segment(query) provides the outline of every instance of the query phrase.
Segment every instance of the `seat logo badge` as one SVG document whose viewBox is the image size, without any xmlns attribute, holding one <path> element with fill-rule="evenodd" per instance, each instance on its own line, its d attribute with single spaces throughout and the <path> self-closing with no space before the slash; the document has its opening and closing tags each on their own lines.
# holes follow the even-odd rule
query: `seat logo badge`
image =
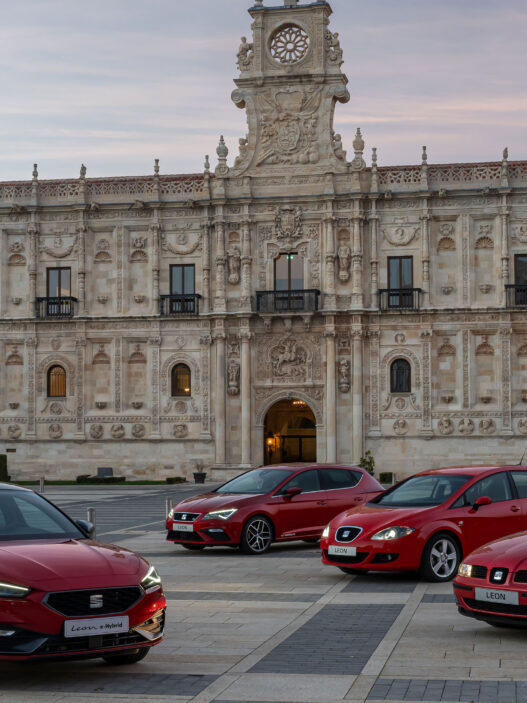
<svg viewBox="0 0 527 703">
<path fill-rule="evenodd" d="M 103 606 L 103 594 L 95 594 L 90 596 L 89 600 L 90 604 L 90 608 L 92 609 L 96 609 L 104 607 Z"/>
<path fill-rule="evenodd" d="M 184 522 L 187 518 L 187 515 L 186 514 L 182 514 L 182 519 Z"/>
<path fill-rule="evenodd" d="M 499 570 L 498 570 L 494 573 L 494 577 L 493 577 L 495 581 L 501 581 L 503 577 L 503 571 Z"/>
<path fill-rule="evenodd" d="M 349 531 L 345 531 L 343 534 L 343 539 L 347 539 L 349 537 L 350 533 Z"/>
</svg>

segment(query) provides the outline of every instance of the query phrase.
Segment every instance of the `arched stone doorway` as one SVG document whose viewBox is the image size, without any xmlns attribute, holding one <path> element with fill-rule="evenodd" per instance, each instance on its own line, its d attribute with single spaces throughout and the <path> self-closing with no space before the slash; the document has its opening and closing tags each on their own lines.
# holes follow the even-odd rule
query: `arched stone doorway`
<svg viewBox="0 0 527 703">
<path fill-rule="evenodd" d="M 315 462 L 317 458 L 316 418 L 312 410 L 305 401 L 297 399 L 285 399 L 277 402 L 269 409 L 266 415 L 264 427 L 264 464 L 272 464 L 298 462 Z"/>
</svg>

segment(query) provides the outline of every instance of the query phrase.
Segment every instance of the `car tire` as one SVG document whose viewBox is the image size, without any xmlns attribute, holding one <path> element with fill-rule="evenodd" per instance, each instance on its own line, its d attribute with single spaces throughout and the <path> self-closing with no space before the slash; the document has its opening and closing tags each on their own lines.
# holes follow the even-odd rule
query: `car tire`
<svg viewBox="0 0 527 703">
<path fill-rule="evenodd" d="M 338 567 L 341 571 L 347 574 L 356 575 L 363 575 L 368 573 L 368 571 L 366 570 L 353 568 L 351 567 Z"/>
<path fill-rule="evenodd" d="M 431 538 L 427 543 L 423 551 L 421 566 L 421 574 L 427 581 L 434 582 L 447 582 L 451 580 L 456 576 L 461 559 L 461 552 L 458 544 L 455 538 L 450 533 L 438 533 Z"/>
<path fill-rule="evenodd" d="M 261 515 L 257 515 L 249 519 L 243 527 L 240 544 L 240 549 L 244 554 L 257 555 L 265 553 L 269 549 L 274 537 L 274 532 L 273 525 L 267 517 Z"/>
<path fill-rule="evenodd" d="M 205 545 L 197 544 L 180 544 L 182 545 L 179 545 L 188 550 L 195 551 L 199 551 L 205 549 Z"/>
<path fill-rule="evenodd" d="M 126 650 L 118 654 L 109 654 L 102 657 L 106 664 L 111 665 L 125 665 L 137 663 L 146 657 L 151 647 L 143 647 L 139 649 Z"/>
</svg>

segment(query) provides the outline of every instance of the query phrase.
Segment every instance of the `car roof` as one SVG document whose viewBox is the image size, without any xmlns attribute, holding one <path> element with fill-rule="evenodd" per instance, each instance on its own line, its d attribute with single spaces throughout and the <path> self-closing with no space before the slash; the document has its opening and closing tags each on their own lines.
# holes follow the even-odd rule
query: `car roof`
<svg viewBox="0 0 527 703">
<path fill-rule="evenodd" d="M 272 465 L 267 465 L 259 467 L 261 469 L 281 469 L 298 470 L 308 468 L 327 468 L 358 469 L 359 467 L 351 465 L 337 464 L 325 464 L 313 462 L 314 463 L 304 462 L 296 462 L 292 463 Z"/>
<path fill-rule="evenodd" d="M 0 490 L 13 490 L 26 491 L 31 490 L 24 487 L 16 485 L 17 484 L 0 483 Z"/>
<path fill-rule="evenodd" d="M 441 474 L 450 475 L 469 475 L 474 476 L 483 475 L 498 470 L 512 469 L 519 470 L 527 470 L 527 466 L 519 465 L 478 465 L 474 466 L 456 466 L 431 469 L 420 472 L 415 475 Z"/>
</svg>

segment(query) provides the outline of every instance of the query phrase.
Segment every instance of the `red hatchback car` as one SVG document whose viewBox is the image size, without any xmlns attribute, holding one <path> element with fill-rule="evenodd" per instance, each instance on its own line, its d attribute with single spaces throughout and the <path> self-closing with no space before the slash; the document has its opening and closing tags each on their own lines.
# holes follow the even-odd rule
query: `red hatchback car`
<svg viewBox="0 0 527 703">
<path fill-rule="evenodd" d="M 430 581 L 448 581 L 456 575 L 462 556 L 497 538 L 523 530 L 527 524 L 527 466 L 482 466 L 477 467 L 455 467 L 425 471 L 402 481 L 363 505 L 347 511 L 335 518 L 324 530 L 321 541 L 323 563 L 336 566 L 348 573 L 363 573 L 369 570 L 419 571 Z"/>
<path fill-rule="evenodd" d="M 94 526 L 84 521 L 74 522 L 52 504 L 32 491 L 15 486 L 0 483 L 0 660 L 23 660 L 62 657 L 76 658 L 101 657 L 110 664 L 131 664 L 143 659 L 151 647 L 162 641 L 166 603 L 159 577 L 154 568 L 137 554 L 114 545 L 108 545 L 89 539 Z"/>
<path fill-rule="evenodd" d="M 356 467 L 313 465 L 289 465 L 264 467 L 252 470 L 228 482 L 214 491 L 184 500 L 171 509 L 166 521 L 167 540 L 173 541 L 188 549 L 199 550 L 209 546 L 239 546 L 242 551 L 249 554 L 262 554 L 275 542 L 301 540 L 316 542 L 327 522 L 347 507 L 360 504 L 383 490 L 381 485 L 363 469 Z"/>
<path fill-rule="evenodd" d="M 527 628 L 527 531 L 497 540 L 477 549 L 465 558 L 454 581 L 454 591 L 458 604 L 458 609 L 461 614 L 485 621 L 495 626 L 516 627 Z M 525 476 L 521 476 L 527 494 L 527 471 Z"/>
</svg>

